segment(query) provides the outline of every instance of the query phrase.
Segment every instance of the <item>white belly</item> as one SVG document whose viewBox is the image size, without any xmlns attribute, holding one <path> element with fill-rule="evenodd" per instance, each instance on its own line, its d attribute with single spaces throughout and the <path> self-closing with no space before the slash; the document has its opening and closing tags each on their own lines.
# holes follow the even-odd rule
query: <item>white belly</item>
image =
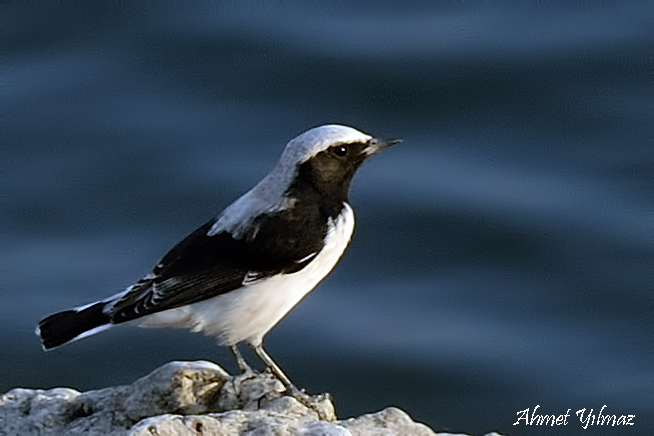
<svg viewBox="0 0 654 436">
<path fill-rule="evenodd" d="M 186 328 L 220 338 L 227 346 L 243 341 L 259 345 L 268 331 L 273 327 L 334 268 L 350 241 L 354 228 L 354 215 L 350 206 L 344 203 L 344 209 L 335 222 L 330 222 L 324 247 L 310 263 L 298 272 L 254 281 L 240 288 L 207 300 L 147 316 L 134 321 L 138 325 L 144 327 L 173 327 Z"/>
</svg>

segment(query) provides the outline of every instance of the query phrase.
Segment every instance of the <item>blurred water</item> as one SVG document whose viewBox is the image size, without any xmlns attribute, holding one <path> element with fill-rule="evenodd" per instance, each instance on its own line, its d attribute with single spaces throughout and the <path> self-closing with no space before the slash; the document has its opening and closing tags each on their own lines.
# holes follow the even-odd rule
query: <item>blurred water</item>
<svg viewBox="0 0 654 436">
<path fill-rule="evenodd" d="M 493 430 L 514 434 L 579 434 L 583 430 L 573 412 L 607 405 L 609 414 L 636 414 L 634 427 L 588 429 L 595 434 L 652 434 L 654 430 L 654 121 L 654 7 L 649 3 L 556 6 L 437 3 L 343 2 L 329 5 L 308 3 L 165 5 L 152 10 L 138 4 L 105 2 L 100 4 L 6 5 L 2 77 L 2 220 L 4 249 L 0 254 L 3 279 L 0 313 L 0 392 L 18 386 L 44 388 L 65 385 L 84 390 L 133 381 L 168 360 L 212 359 L 235 371 L 230 355 L 209 339 L 182 332 L 120 328 L 45 354 L 31 331 L 43 315 L 113 294 L 144 274 L 172 245 L 256 183 L 269 170 L 290 138 L 312 126 L 334 122 L 349 124 L 378 136 L 403 136 L 404 143 L 369 162 L 355 180 L 351 196 L 359 217 L 355 240 L 336 271 L 268 336 L 267 348 L 298 384 L 313 392 L 331 391 L 342 418 L 395 405 L 437 429 L 476 433 Z M 569 426 L 546 429 L 514 425 L 518 411 L 540 405 L 542 414 L 573 414 Z"/>
</svg>

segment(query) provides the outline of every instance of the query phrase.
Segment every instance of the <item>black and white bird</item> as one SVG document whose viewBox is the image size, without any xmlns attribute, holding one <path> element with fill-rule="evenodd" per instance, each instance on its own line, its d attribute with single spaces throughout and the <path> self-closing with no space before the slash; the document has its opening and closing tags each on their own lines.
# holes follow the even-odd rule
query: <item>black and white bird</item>
<svg viewBox="0 0 654 436">
<path fill-rule="evenodd" d="M 276 166 L 253 188 L 230 205 L 218 216 L 196 230 L 171 249 L 149 273 L 124 291 L 106 299 L 51 315 L 42 320 L 36 330 L 46 350 L 95 334 L 116 324 L 127 323 L 143 327 L 182 328 L 216 337 L 231 349 L 242 372 L 252 372 L 236 346 L 245 341 L 293 395 L 303 395 L 263 349 L 263 340 L 265 335 L 334 268 L 350 241 L 354 228 L 354 213 L 348 201 L 349 183 L 364 160 L 399 141 L 376 139 L 353 128 L 339 125 L 326 125 L 309 130 L 289 142 Z"/>
</svg>

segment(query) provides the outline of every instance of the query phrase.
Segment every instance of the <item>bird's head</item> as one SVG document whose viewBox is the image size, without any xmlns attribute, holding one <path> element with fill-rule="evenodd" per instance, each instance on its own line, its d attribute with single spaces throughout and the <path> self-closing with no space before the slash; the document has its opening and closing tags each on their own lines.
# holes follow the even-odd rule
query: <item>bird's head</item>
<svg viewBox="0 0 654 436">
<path fill-rule="evenodd" d="M 289 209 L 297 204 L 298 200 L 314 201 L 332 208 L 333 213 L 341 210 L 343 202 L 346 202 L 350 183 L 355 172 L 366 158 L 398 142 L 394 139 L 380 140 L 350 127 L 338 125 L 326 125 L 309 130 L 290 141 L 286 147 L 279 161 L 269 174 L 252 189 L 233 203 L 220 215 L 218 220 L 207 234 L 210 236 L 227 230 L 236 238 L 251 230 L 250 223 L 261 214 Z"/>
<path fill-rule="evenodd" d="M 339 125 L 324 125 L 305 132 L 289 142 L 282 156 L 278 165 L 295 176 L 289 185 L 290 190 L 298 185 L 309 184 L 321 194 L 345 201 L 351 180 L 356 171 L 366 158 L 398 142 L 396 139 L 378 139 L 350 127 Z"/>
</svg>

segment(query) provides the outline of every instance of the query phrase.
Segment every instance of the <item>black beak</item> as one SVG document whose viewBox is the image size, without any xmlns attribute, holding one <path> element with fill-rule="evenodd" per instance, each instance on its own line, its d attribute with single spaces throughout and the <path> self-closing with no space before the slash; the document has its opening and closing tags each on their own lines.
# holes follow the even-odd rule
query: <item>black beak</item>
<svg viewBox="0 0 654 436">
<path fill-rule="evenodd" d="M 369 143 L 368 147 L 365 149 L 365 153 L 369 156 L 377 153 L 398 143 L 402 141 L 401 139 L 383 139 L 373 138 Z"/>
</svg>

